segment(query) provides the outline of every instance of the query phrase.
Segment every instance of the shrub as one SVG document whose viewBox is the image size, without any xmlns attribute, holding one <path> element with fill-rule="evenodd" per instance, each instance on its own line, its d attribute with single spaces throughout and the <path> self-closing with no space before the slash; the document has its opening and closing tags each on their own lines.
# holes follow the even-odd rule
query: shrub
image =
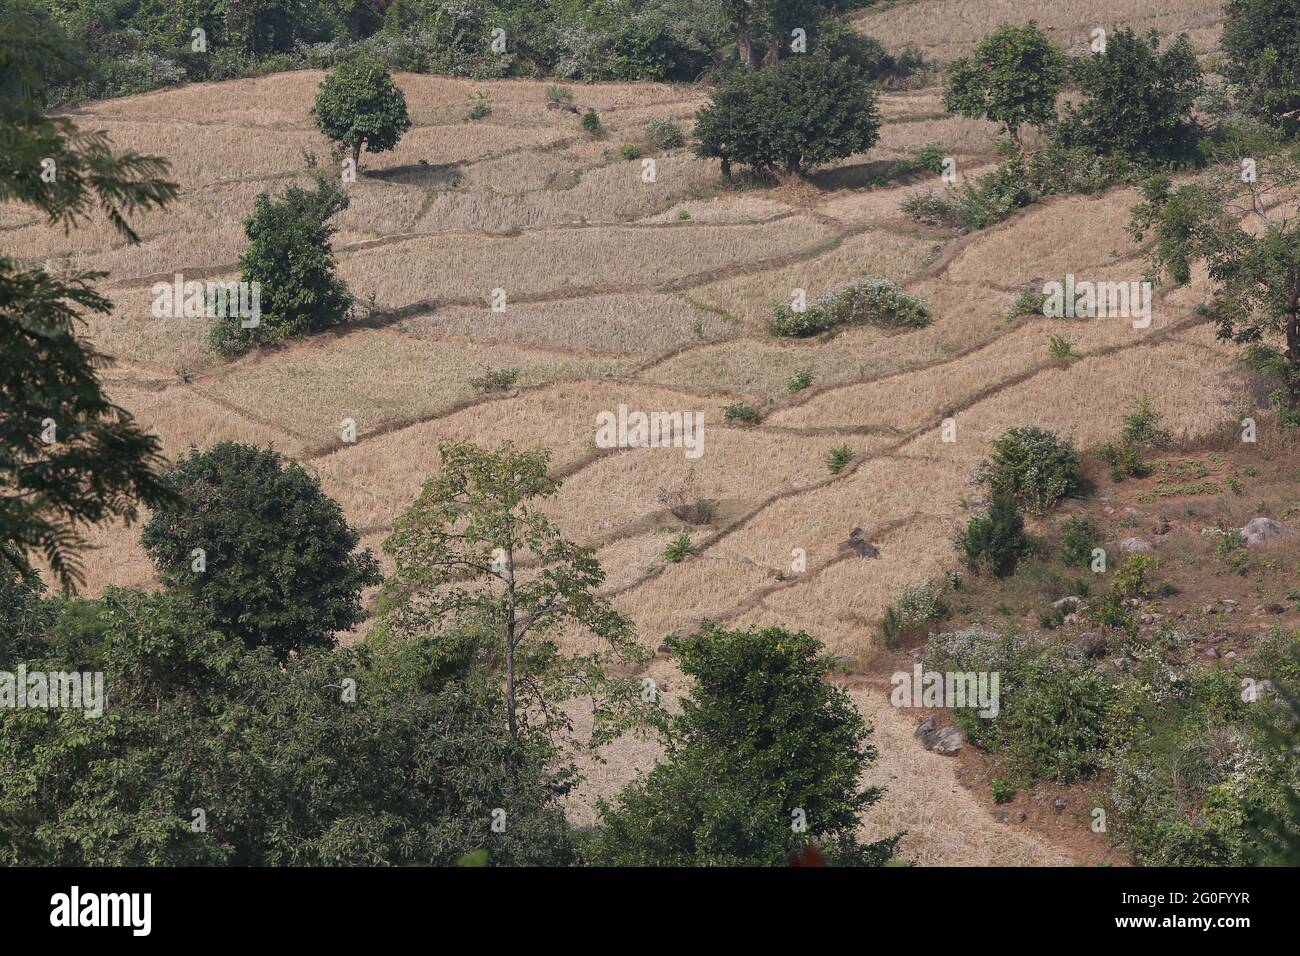
<svg viewBox="0 0 1300 956">
<path fill-rule="evenodd" d="M 1073 342 L 1065 337 L 1054 334 L 1049 335 L 1049 354 L 1054 358 L 1058 360 L 1065 360 L 1077 355 L 1073 349 Z"/>
<path fill-rule="evenodd" d="M 663 554 L 664 559 L 672 563 L 679 563 L 687 557 L 692 556 L 697 553 L 688 534 L 682 533 L 670 542 Z"/>
<path fill-rule="evenodd" d="M 652 118 L 645 123 L 645 132 L 647 141 L 655 148 L 663 150 L 677 148 L 685 145 L 686 141 L 685 135 L 679 125 L 671 120 L 663 118 Z"/>
<path fill-rule="evenodd" d="M 166 477 L 185 502 L 180 508 L 157 511 L 142 530 L 141 541 L 164 584 L 202 609 L 222 632 L 242 639 L 248 647 L 269 646 L 280 658 L 307 647 L 333 647 L 335 632 L 351 629 L 364 618 L 360 592 L 381 580 L 378 563 L 369 550 L 354 554 L 360 536 L 346 522 L 340 507 L 321 490 L 319 480 L 272 450 L 224 441 L 202 452 L 192 449 Z"/>
<path fill-rule="evenodd" d="M 1220 535 L 1213 547 L 1213 553 L 1234 573 L 1244 576 L 1250 570 L 1250 559 L 1245 539 L 1240 532 L 1234 529 Z"/>
<path fill-rule="evenodd" d="M 1107 442 L 1100 450 L 1100 455 L 1110 466 L 1110 477 L 1114 482 L 1121 482 L 1127 477 L 1141 478 L 1150 475 L 1150 470 L 1144 463 L 1138 450 L 1132 443 L 1122 442 Z"/>
<path fill-rule="evenodd" d="M 1121 436 L 1123 441 L 1132 445 L 1141 447 L 1156 448 L 1167 446 L 1172 438 L 1168 431 L 1159 427 L 1159 422 L 1162 416 L 1151 408 L 1149 396 L 1144 390 L 1133 411 L 1125 416 Z"/>
<path fill-rule="evenodd" d="M 1124 598 L 1151 597 L 1158 593 L 1158 588 L 1151 579 L 1152 573 L 1160 567 L 1159 559 L 1151 556 L 1139 554 L 1132 554 L 1127 556 L 1115 570 L 1111 584 L 1112 592 Z"/>
<path fill-rule="evenodd" d="M 993 442 L 990 478 L 994 491 L 1008 494 L 1024 504 L 1030 512 L 1040 516 L 1050 512 L 1059 500 L 1079 490 L 1081 483 L 1080 459 L 1069 439 L 1060 439 L 1055 433 L 1033 426 L 1009 429 Z"/>
<path fill-rule="evenodd" d="M 942 173 L 945 156 L 945 151 L 939 144 L 929 143 L 922 147 L 913 155 L 912 166 L 917 169 L 923 169 L 938 175 Z"/>
<path fill-rule="evenodd" d="M 465 117 L 467 121 L 474 121 L 488 117 L 492 114 L 492 106 L 487 102 L 485 94 L 479 93 L 472 98 L 472 105 Z"/>
<path fill-rule="evenodd" d="M 724 422 L 731 423 L 735 422 L 740 424 L 755 425 L 761 421 L 761 416 L 757 409 L 746 403 L 738 402 L 728 404 L 724 409 Z"/>
<path fill-rule="evenodd" d="M 1226 65 L 1225 72 L 1251 114 L 1278 125 L 1289 135 L 1294 134 L 1300 121 L 1300 11 L 1293 0 L 1228 0 L 1223 9 L 1224 19 L 1222 42 Z"/>
<path fill-rule="evenodd" d="M 833 475 L 839 474 L 856 456 L 852 449 L 847 445 L 841 445 L 828 452 L 826 462 L 829 472 Z"/>
<path fill-rule="evenodd" d="M 545 95 L 548 102 L 561 103 L 571 103 L 573 99 L 573 93 L 569 88 L 552 84 L 546 87 Z"/>
<path fill-rule="evenodd" d="M 469 379 L 469 384 L 478 392 L 484 394 L 509 390 L 514 386 L 520 374 L 520 369 L 513 367 L 504 367 L 500 368 L 485 368 L 481 374 Z"/>
<path fill-rule="evenodd" d="M 605 130 L 597 114 L 594 110 L 589 109 L 581 118 L 580 123 L 581 128 L 590 135 L 597 138 L 605 136 Z"/>
<path fill-rule="evenodd" d="M 883 640 L 886 647 L 896 649 L 907 640 L 925 633 L 930 627 L 946 618 L 950 612 L 950 607 L 944 599 L 940 588 L 932 582 L 925 582 L 905 589 L 895 604 L 886 607 L 881 627 Z"/>
<path fill-rule="evenodd" d="M 641 158 L 642 154 L 641 148 L 634 144 L 624 144 L 620 149 L 620 153 L 623 158 L 627 160 L 635 160 Z"/>
<path fill-rule="evenodd" d="M 990 793 L 995 803 L 1000 804 L 1006 803 L 1012 801 L 1016 794 L 1016 788 L 1010 783 L 1002 778 L 994 778 L 990 783 Z"/>
<path fill-rule="evenodd" d="M 1030 543 L 1024 532 L 1023 519 L 1014 499 L 1006 494 L 999 494 L 994 497 L 987 515 L 973 516 L 965 528 L 958 532 L 954 544 L 965 566 L 973 571 L 990 573 L 997 577 L 1005 577 L 1013 574 L 1020 560 L 1029 551 Z"/>
<path fill-rule="evenodd" d="M 1072 567 L 1089 568 L 1093 558 L 1092 551 L 1101 545 L 1102 537 L 1098 528 L 1085 516 L 1072 516 L 1063 521 L 1060 548 L 1061 561 Z"/>
<path fill-rule="evenodd" d="M 931 190 L 922 190 L 905 196 L 899 203 L 900 210 L 912 220 L 931 225 L 943 225 L 973 229 L 981 229 L 1007 218 L 1013 211 L 1034 201 L 1039 195 L 1029 181 L 1023 162 L 1016 156 L 999 165 L 996 169 L 958 187 L 951 187 L 942 193 Z"/>
<path fill-rule="evenodd" d="M 832 60 L 815 54 L 787 57 L 767 69 L 734 73 L 714 94 L 712 102 L 697 113 L 694 151 L 699 157 L 721 159 L 724 174 L 729 175 L 732 162 L 744 164 L 764 173 L 778 171 L 800 175 L 811 167 L 867 151 L 878 141 L 880 120 L 869 79 L 847 60 Z"/>
<path fill-rule="evenodd" d="M 229 358 L 258 345 L 311 334 L 346 322 L 354 300 L 338 273 L 330 242 L 335 230 L 327 221 L 348 207 L 349 199 L 341 184 L 317 173 L 313 192 L 294 185 L 274 199 L 264 192 L 257 196 L 252 214 L 243 222 L 249 245 L 240 256 L 240 281 L 260 290 L 257 324 L 246 328 L 238 309 L 228 308 L 218 317 L 209 330 L 209 343 L 220 354 Z"/>
<path fill-rule="evenodd" d="M 695 473 L 693 465 L 676 488 L 660 488 L 655 499 L 661 504 L 666 505 L 675 518 L 692 525 L 708 525 L 712 520 L 716 510 L 716 501 L 698 496 L 694 491 Z"/>
<path fill-rule="evenodd" d="M 923 302 L 902 290 L 890 280 L 877 277 L 868 277 L 846 283 L 816 297 L 807 303 L 805 309 L 800 312 L 783 303 L 775 307 L 769 329 L 774 336 L 805 337 L 825 332 L 840 326 L 868 324 L 888 328 L 921 328 L 929 324 L 929 314 Z"/>
<path fill-rule="evenodd" d="M 797 370 L 796 372 L 787 383 L 787 392 L 794 393 L 808 388 L 813 384 L 814 378 L 814 372 L 812 367 L 807 367 Z"/>
</svg>

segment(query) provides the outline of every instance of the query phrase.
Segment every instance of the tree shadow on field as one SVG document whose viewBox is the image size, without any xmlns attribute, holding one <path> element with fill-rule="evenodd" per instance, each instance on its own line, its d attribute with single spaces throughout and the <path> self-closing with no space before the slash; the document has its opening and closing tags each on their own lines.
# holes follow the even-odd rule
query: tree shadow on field
<svg viewBox="0 0 1300 956">
<path fill-rule="evenodd" d="M 421 162 L 375 170 L 360 170 L 360 176 L 385 182 L 427 188 L 452 188 L 458 185 L 462 177 L 462 163 L 432 164 Z"/>
<path fill-rule="evenodd" d="M 827 192 L 846 189 L 857 189 L 895 185 L 905 185 L 915 181 L 923 171 L 917 169 L 909 163 L 897 160 L 872 160 L 816 171 L 807 176 L 807 181 L 819 189 Z"/>
</svg>

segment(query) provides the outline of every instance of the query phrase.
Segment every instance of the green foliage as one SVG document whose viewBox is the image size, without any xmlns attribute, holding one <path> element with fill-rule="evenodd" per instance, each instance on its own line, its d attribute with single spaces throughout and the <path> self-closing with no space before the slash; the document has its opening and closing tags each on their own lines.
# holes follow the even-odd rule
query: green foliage
<svg viewBox="0 0 1300 956">
<path fill-rule="evenodd" d="M 645 123 L 646 140 L 656 149 L 665 150 L 681 147 L 686 143 L 685 135 L 679 125 L 670 119 L 660 118 L 652 118 Z"/>
<path fill-rule="evenodd" d="M 945 158 L 945 152 L 942 146 L 936 143 L 929 143 L 922 147 L 913 155 L 912 164 L 914 168 L 928 171 L 936 175 L 942 174 L 943 169 L 943 162 Z"/>
<path fill-rule="evenodd" d="M 338 505 L 321 490 L 319 480 L 274 451 L 224 441 L 203 452 L 192 449 L 167 475 L 168 482 L 183 497 L 183 506 L 157 511 L 144 528 L 140 539 L 164 584 L 202 609 L 215 627 L 252 647 L 265 646 L 281 658 L 309 647 L 333 647 L 335 632 L 351 629 L 362 620 L 361 590 L 381 582 L 378 563 L 368 549 L 354 555 L 360 536 L 348 525 Z"/>
<path fill-rule="evenodd" d="M 908 640 L 927 633 L 931 627 L 946 618 L 951 610 L 939 586 L 932 582 L 924 582 L 905 589 L 895 604 L 886 607 L 881 627 L 883 642 L 887 648 L 896 649 Z"/>
<path fill-rule="evenodd" d="M 1111 583 L 1112 593 L 1124 598 L 1148 598 L 1157 594 L 1160 590 L 1150 576 L 1159 569 L 1160 563 L 1159 559 L 1148 555 L 1132 554 L 1127 556 L 1115 570 Z"/>
<path fill-rule="evenodd" d="M 1066 660 L 1047 645 L 974 627 L 930 639 L 925 664 L 946 671 L 999 674 L 999 714 L 985 719 L 973 708 L 959 708 L 954 713 L 957 725 L 972 744 L 1005 756 L 1013 777 L 1027 784 L 1044 779 L 1066 784 L 1097 770 L 1108 741 L 1108 719 L 1115 689 L 1105 675 L 1091 662 Z"/>
<path fill-rule="evenodd" d="M 971 229 L 981 229 L 1007 218 L 1012 212 L 1036 200 L 1038 195 L 1029 182 L 1023 161 L 1017 156 L 1004 161 L 996 169 L 958 187 L 949 187 L 943 194 L 927 188 L 905 196 L 899 203 L 900 209 L 913 220 L 927 224 L 956 226 Z"/>
<path fill-rule="evenodd" d="M 1065 147 L 1083 147 L 1101 155 L 1117 154 L 1137 163 L 1185 162 L 1195 157 L 1201 128 L 1192 115 L 1193 104 L 1204 88 L 1202 72 L 1185 35 L 1180 35 L 1169 48 L 1161 53 L 1159 35 L 1154 30 L 1144 39 L 1127 27 L 1109 34 L 1104 53 L 1094 53 L 1074 61 L 1071 78 L 1087 99 L 1080 105 L 1068 108 L 1059 128 L 1059 139 Z"/>
<path fill-rule="evenodd" d="M 991 795 L 995 803 L 1000 804 L 1009 802 L 1013 800 L 1016 794 L 1016 788 L 1009 782 L 1001 778 L 994 778 L 990 783 L 990 789 Z"/>
<path fill-rule="evenodd" d="M 1193 263 L 1204 262 L 1216 287 L 1216 298 L 1210 310 L 1220 339 L 1249 347 L 1253 359 L 1281 356 L 1272 368 L 1281 384 L 1275 400 L 1291 413 L 1300 407 L 1300 304 L 1294 291 L 1300 287 L 1300 205 L 1290 196 L 1300 181 L 1300 160 L 1278 152 L 1258 159 L 1254 177 L 1243 176 L 1240 165 L 1227 166 L 1198 181 L 1175 186 L 1167 176 L 1153 177 L 1142 186 L 1144 201 L 1134 208 L 1129 230 L 1136 241 L 1143 242 L 1150 233 L 1154 241 L 1148 256 L 1147 278 L 1155 282 L 1167 275 L 1178 285 L 1191 281 Z"/>
<path fill-rule="evenodd" d="M 470 386 L 477 392 L 484 394 L 507 391 L 515 386 L 521 371 L 515 367 L 502 367 L 500 368 L 485 368 L 480 375 L 470 377 L 469 382 Z"/>
<path fill-rule="evenodd" d="M 697 554 L 696 550 L 688 534 L 684 533 L 674 539 L 666 548 L 663 554 L 664 559 L 672 563 L 679 563 L 688 557 Z"/>
<path fill-rule="evenodd" d="M 1151 408 L 1149 395 L 1144 390 L 1135 406 L 1134 410 L 1125 416 L 1121 437 L 1124 442 L 1140 447 L 1151 448 L 1166 447 L 1171 441 L 1171 434 L 1166 430 L 1158 426 L 1162 416 Z"/>
<path fill-rule="evenodd" d="M 474 95 L 471 99 L 472 105 L 465 117 L 467 121 L 473 121 L 486 118 L 492 114 L 492 106 L 487 102 L 486 95 L 480 92 Z"/>
<path fill-rule="evenodd" d="M 39 578 L 25 580 L 7 567 L 0 565 L 0 666 L 4 662 L 30 659 L 38 656 L 46 634 L 57 615 L 55 603 L 45 598 L 46 587 Z"/>
<path fill-rule="evenodd" d="M 635 160 L 641 158 L 642 154 L 641 147 L 634 144 L 624 144 L 620 149 L 620 155 L 627 160 Z"/>
<path fill-rule="evenodd" d="M 1225 73 L 1252 114 L 1278 125 L 1289 135 L 1295 134 L 1300 123 L 1300 5 L 1294 0 L 1229 0 L 1224 6 L 1222 45 L 1225 55 Z"/>
<path fill-rule="evenodd" d="M 1023 518 L 1014 498 L 1005 494 L 999 494 L 994 497 L 987 515 L 977 515 L 971 518 L 966 527 L 958 532 L 954 541 L 954 546 L 966 567 L 973 571 L 990 573 L 997 577 L 1006 577 L 1014 573 L 1019 561 L 1029 551 L 1030 543 L 1024 531 Z"/>
<path fill-rule="evenodd" d="M 811 387 L 814 381 L 814 370 L 811 366 L 798 369 L 793 376 L 787 381 L 787 391 L 792 394 Z"/>
<path fill-rule="evenodd" d="M 1242 576 L 1246 575 L 1249 571 L 1251 564 L 1246 542 L 1240 532 L 1234 529 L 1220 535 L 1215 542 L 1212 550 L 1215 556 L 1232 572 Z"/>
<path fill-rule="evenodd" d="M 392 150 L 411 126 L 404 95 L 384 66 L 360 56 L 344 60 L 327 75 L 320 88 L 312 111 L 321 132 L 341 148 L 351 152 L 354 168 L 358 168 L 362 149 L 372 154 Z"/>
<path fill-rule="evenodd" d="M 826 458 L 826 464 L 829 471 L 832 475 L 838 475 L 856 456 L 854 452 L 848 445 L 841 445 L 829 451 Z"/>
<path fill-rule="evenodd" d="M 904 291 L 890 280 L 878 277 L 867 277 L 848 282 L 821 294 L 808 301 L 801 312 L 784 303 L 777 305 L 769 325 L 770 332 L 775 336 L 805 337 L 829 331 L 841 326 L 867 324 L 887 328 L 922 328 L 929 324 L 930 318 L 924 302 Z"/>
<path fill-rule="evenodd" d="M 1053 358 L 1063 361 L 1077 356 L 1073 348 L 1074 344 L 1071 340 L 1056 334 L 1051 334 L 1049 337 L 1049 353 Z"/>
<path fill-rule="evenodd" d="M 35 576 L 32 555 L 41 555 L 61 585 L 70 590 L 83 580 L 78 552 L 86 546 L 83 529 L 115 519 L 136 520 L 138 504 L 160 508 L 174 500 L 155 472 L 161 464 L 158 441 L 141 430 L 128 412 L 109 401 L 102 390 L 99 373 L 111 361 L 88 344 L 79 329 L 86 313 L 109 315 L 113 305 L 90 286 L 104 273 L 77 273 L 58 277 L 0 255 L 0 488 L 0 577 L 13 569 L 30 580 Z M 46 30 L 28 15 L 0 9 L 0 201 L 32 208 L 51 224 L 70 229 L 102 211 L 119 236 L 130 244 L 139 241 L 126 219 L 136 212 L 164 207 L 178 194 L 178 185 L 163 178 L 169 169 L 162 159 L 130 152 L 115 153 L 105 133 L 82 133 L 68 117 L 48 117 L 41 108 L 53 76 L 80 73 L 75 53 L 59 31 Z"/>
<path fill-rule="evenodd" d="M 592 698 L 594 709 L 593 746 L 614 738 L 640 716 L 632 680 L 607 677 L 606 663 L 635 664 L 643 658 L 628 621 L 597 593 L 606 578 L 592 549 L 566 541 L 538 506 L 556 494 L 560 483 L 548 474 L 548 450 L 520 451 L 508 444 L 493 452 L 466 442 L 445 442 L 439 446 L 443 469 L 426 483 L 413 506 L 397 523 L 383 548 L 395 561 L 395 572 L 384 584 L 379 628 L 397 636 L 443 638 L 450 633 L 472 636 L 477 657 L 504 679 L 506 724 L 512 738 L 521 739 L 537 717 L 547 732 L 568 733 L 572 725 L 558 705 L 580 694 Z M 561 628 L 576 628 L 593 636 L 601 647 L 587 655 L 564 656 L 554 641 Z"/>
<path fill-rule="evenodd" d="M 0 838 L 0 864 L 33 866 L 216 865 L 450 865 L 469 852 L 487 849 L 494 864 L 561 865 L 572 861 L 573 838 L 556 799 L 568 782 L 547 769 L 551 748 L 539 735 L 515 743 L 502 730 L 500 688 L 474 681 L 459 667 L 433 668 L 427 642 L 379 650 L 370 647 L 308 652 L 281 662 L 266 649 L 246 652 L 239 641 L 209 628 L 202 614 L 177 595 L 110 589 L 101 601 L 74 606 L 86 621 L 72 629 L 82 640 L 58 651 L 60 666 L 104 672 L 106 713 L 92 721 L 75 711 L 0 710 Z M 510 824 L 502 834 L 488 832 L 494 808 L 505 809 Z M 54 644 L 24 658 L 34 663 L 54 658 Z M 204 811 L 204 828 L 196 829 L 195 807 Z"/>
<path fill-rule="evenodd" d="M 1061 439 L 1053 432 L 1033 426 L 1010 429 L 994 440 L 989 481 L 995 493 L 1007 494 L 1024 504 L 1031 513 L 1041 516 L 1050 512 L 1061 499 L 1078 491 L 1081 485 L 1080 459 L 1070 439 Z"/>
<path fill-rule="evenodd" d="M 757 409 L 743 402 L 730 403 L 724 407 L 724 423 L 737 423 L 749 425 L 757 425 L 761 420 L 761 416 Z"/>
<path fill-rule="evenodd" d="M 681 712 L 668 720 L 668 758 L 624 790 L 613 805 L 600 802 L 601 824 L 584 857 L 596 865 L 680 866 L 685 865 L 784 865 L 788 857 L 810 843 L 818 847 L 833 865 L 881 865 L 890 858 L 897 838 L 861 845 L 856 838 L 859 814 L 881 797 L 881 789 L 859 787 L 860 774 L 877 756 L 868 739 L 870 732 L 845 693 L 824 680 L 832 664 L 812 637 L 779 629 L 728 631 L 706 624 L 700 634 L 667 639 L 692 685 Z"/>
<path fill-rule="evenodd" d="M 571 89 L 550 83 L 546 88 L 545 94 L 548 102 L 561 103 L 571 103 L 573 100 L 573 94 Z"/>
<path fill-rule="evenodd" d="M 733 75 L 715 92 L 712 102 L 698 113 L 694 131 L 696 156 L 721 159 L 724 173 L 729 174 L 731 163 L 742 163 L 764 173 L 780 171 L 790 174 L 802 174 L 812 167 L 863 152 L 876 144 L 880 122 L 870 81 L 849 62 L 811 55 L 795 55 L 761 71 L 747 71 Z"/>
<path fill-rule="evenodd" d="M 317 173 L 315 190 L 292 186 L 276 199 L 263 192 L 256 197 L 252 214 L 243 221 L 249 245 L 240 256 L 241 281 L 260 287 L 260 315 L 255 326 L 245 328 L 243 318 L 233 309 L 218 317 L 210 328 L 209 343 L 220 354 L 228 358 L 260 345 L 312 334 L 344 323 L 350 314 L 354 299 L 337 272 L 330 241 L 335 230 L 327 221 L 348 206 L 349 199 L 341 183 Z"/>
<path fill-rule="evenodd" d="M 1066 519 L 1061 526 L 1060 556 L 1062 561 L 1069 566 L 1083 569 L 1091 566 L 1093 550 L 1102 545 L 1102 537 L 1100 532 L 1090 519 L 1085 516 L 1076 515 Z"/>
<path fill-rule="evenodd" d="M 1056 118 L 1055 104 L 1064 78 L 1064 56 L 1051 43 L 1033 20 L 1021 27 L 1004 25 L 977 44 L 971 57 L 959 59 L 950 64 L 943 100 L 944 109 L 972 119 L 982 118 L 1001 123 L 1016 142 L 1022 125 L 1043 126 Z"/>
<path fill-rule="evenodd" d="M 582 116 L 580 122 L 581 128 L 590 135 L 596 138 L 602 138 L 605 134 L 605 130 L 601 122 L 597 113 L 593 110 L 589 109 Z"/>
</svg>

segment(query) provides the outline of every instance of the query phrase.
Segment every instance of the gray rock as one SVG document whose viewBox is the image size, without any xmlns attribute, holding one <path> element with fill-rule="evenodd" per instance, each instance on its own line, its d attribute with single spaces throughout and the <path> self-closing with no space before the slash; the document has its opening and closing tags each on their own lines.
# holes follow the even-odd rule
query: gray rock
<svg viewBox="0 0 1300 956">
<path fill-rule="evenodd" d="M 1154 551 L 1154 546 L 1148 541 L 1142 538 L 1136 537 L 1131 537 L 1120 540 L 1118 544 L 1119 551 L 1126 554 L 1149 553 Z"/>
<path fill-rule="evenodd" d="M 879 558 L 879 550 L 864 538 L 864 533 L 861 527 L 855 527 L 850 533 L 848 539 L 840 543 L 840 548 L 850 550 L 860 557 L 871 558 Z"/>
<path fill-rule="evenodd" d="M 1254 545 L 1278 538 L 1292 535 L 1292 530 L 1282 523 L 1266 517 L 1253 517 L 1241 530 L 1241 534 L 1248 545 Z"/>
<path fill-rule="evenodd" d="M 1052 607 L 1057 609 L 1065 607 L 1068 605 L 1076 609 L 1083 604 L 1082 598 L 1072 595 L 1060 599 L 1052 603 Z"/>
<path fill-rule="evenodd" d="M 1069 652 L 1073 657 L 1094 659 L 1104 656 L 1107 651 L 1107 640 L 1102 634 L 1095 632 L 1089 632 L 1079 635 L 1069 646 Z"/>
<path fill-rule="evenodd" d="M 964 740 L 959 730 L 954 726 L 950 726 L 937 730 L 932 730 L 921 737 L 924 748 L 941 754 L 953 754 L 960 750 L 964 744 Z"/>
<path fill-rule="evenodd" d="M 994 811 L 995 821 L 1002 823 L 1007 823 L 1009 819 L 1009 811 L 1004 808 L 1000 808 Z"/>
<path fill-rule="evenodd" d="M 934 725 L 934 719 L 931 715 L 919 722 L 914 732 L 914 736 L 921 738 L 933 731 Z"/>
</svg>

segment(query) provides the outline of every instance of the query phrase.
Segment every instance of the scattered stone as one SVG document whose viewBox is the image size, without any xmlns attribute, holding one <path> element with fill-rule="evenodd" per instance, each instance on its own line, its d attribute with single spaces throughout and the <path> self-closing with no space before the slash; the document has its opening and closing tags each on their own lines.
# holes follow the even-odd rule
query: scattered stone
<svg viewBox="0 0 1300 956">
<path fill-rule="evenodd" d="M 1069 652 L 1073 657 L 1094 659 L 1104 656 L 1107 650 L 1107 642 L 1105 636 L 1097 632 L 1088 632 L 1078 636 L 1069 646 Z"/>
<path fill-rule="evenodd" d="M 1264 606 L 1264 610 L 1269 614 L 1277 615 L 1285 613 L 1286 609 L 1282 604 L 1274 602 Z"/>
<path fill-rule="evenodd" d="M 1142 538 L 1136 537 L 1131 537 L 1120 540 L 1118 544 L 1119 551 L 1126 554 L 1149 553 L 1154 551 L 1154 546 L 1148 541 Z"/>
<path fill-rule="evenodd" d="M 850 533 L 848 539 L 840 543 L 840 548 L 851 550 L 860 557 L 871 558 L 879 558 L 879 550 L 863 537 L 864 531 L 859 527 L 855 527 Z"/>
<path fill-rule="evenodd" d="M 1237 656 L 1236 651 L 1230 651 L 1224 655 L 1224 658 L 1230 660 L 1235 660 Z"/>
<path fill-rule="evenodd" d="M 1166 516 L 1160 514 L 1157 518 L 1155 523 L 1152 528 L 1153 535 L 1162 535 L 1167 533 L 1170 529 L 1170 522 Z"/>
<path fill-rule="evenodd" d="M 954 726 L 949 726 L 939 730 L 931 730 L 922 737 L 922 743 L 925 749 L 942 754 L 953 754 L 960 750 L 964 743 L 964 738 L 958 729 Z"/>
<path fill-rule="evenodd" d="M 1219 658 L 1219 652 L 1213 647 L 1207 647 L 1202 652 L 1203 655 L 1213 659 Z"/>
<path fill-rule="evenodd" d="M 1062 797 L 1058 796 L 1052 800 L 1052 809 L 1054 814 L 1058 815 L 1065 810 L 1068 805 L 1068 801 Z"/>
<path fill-rule="evenodd" d="M 1278 538 L 1291 535 L 1293 531 L 1282 523 L 1269 518 L 1260 516 L 1253 518 L 1241 529 L 1240 533 L 1248 545 L 1254 545 Z"/>
<path fill-rule="evenodd" d="M 1161 616 L 1159 614 L 1147 612 L 1144 612 L 1139 615 L 1139 623 L 1143 625 L 1150 625 L 1159 621 Z"/>
<path fill-rule="evenodd" d="M 1009 811 L 1004 808 L 1000 808 L 994 811 L 995 820 L 1000 823 L 1007 823 L 1009 820 Z"/>
</svg>

